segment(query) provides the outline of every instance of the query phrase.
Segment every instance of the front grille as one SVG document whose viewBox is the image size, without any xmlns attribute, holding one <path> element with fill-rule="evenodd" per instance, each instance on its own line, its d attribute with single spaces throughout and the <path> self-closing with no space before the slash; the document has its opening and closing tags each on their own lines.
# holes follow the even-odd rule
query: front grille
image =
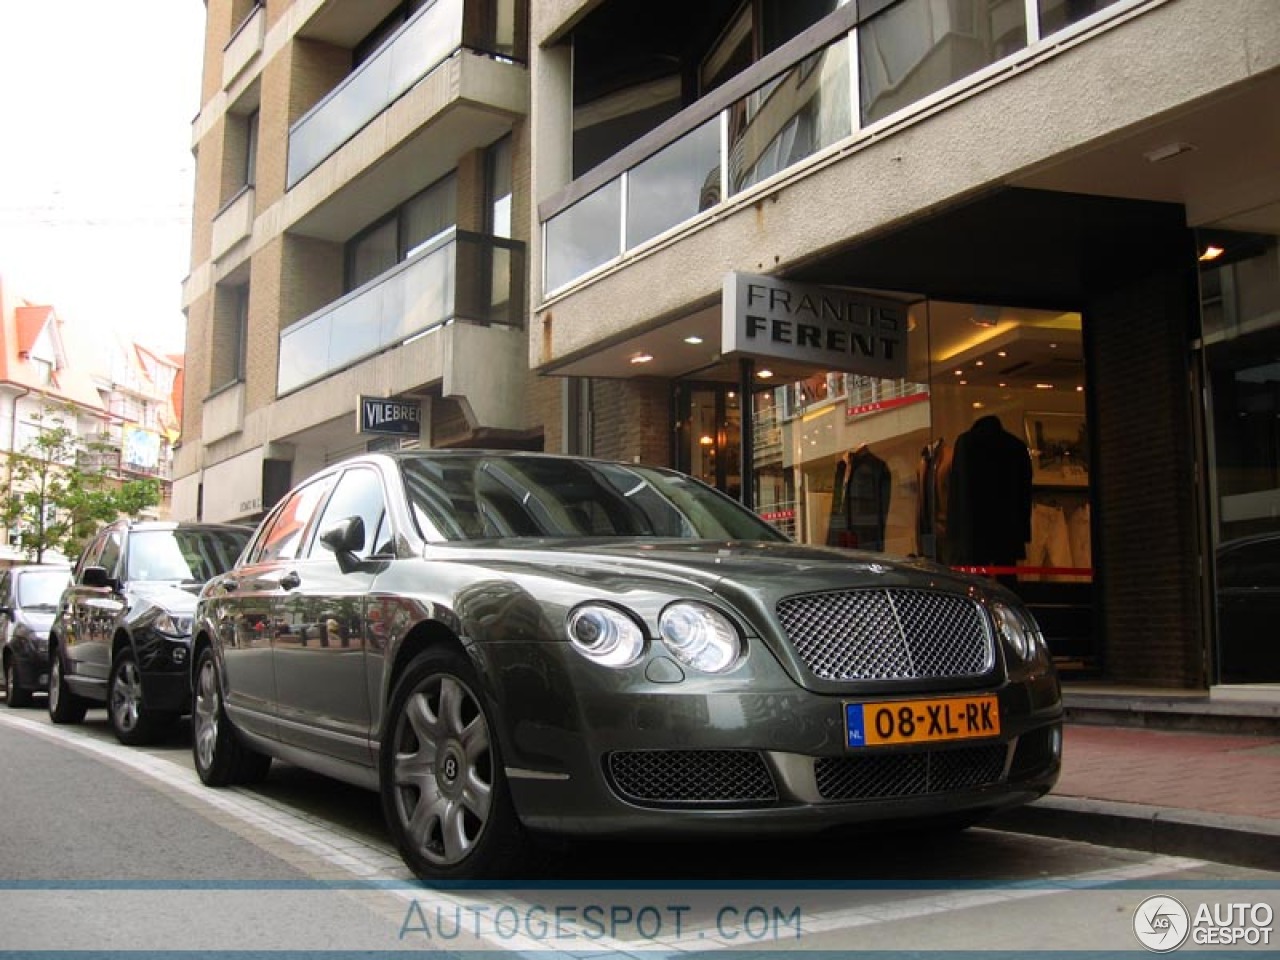
<svg viewBox="0 0 1280 960">
<path fill-rule="evenodd" d="M 1007 749 L 1003 743 L 924 752 L 873 754 L 815 760 L 814 772 L 819 793 L 826 800 L 871 800 L 951 792 L 980 787 L 1001 782 Z"/>
<path fill-rule="evenodd" d="M 777 604 L 778 616 L 790 642 L 809 670 L 820 679 L 843 681 L 905 680 L 972 677 L 988 673 L 994 664 L 994 646 L 981 605 L 963 596 L 916 589 L 868 589 L 802 595 L 785 598 Z"/>
<path fill-rule="evenodd" d="M 695 750 L 683 751 L 654 750 L 617 752 L 608 755 L 608 770 L 617 792 L 625 798 L 639 803 L 688 804 L 765 802 L 777 799 L 775 784 L 758 752 L 743 750 Z"/>
</svg>

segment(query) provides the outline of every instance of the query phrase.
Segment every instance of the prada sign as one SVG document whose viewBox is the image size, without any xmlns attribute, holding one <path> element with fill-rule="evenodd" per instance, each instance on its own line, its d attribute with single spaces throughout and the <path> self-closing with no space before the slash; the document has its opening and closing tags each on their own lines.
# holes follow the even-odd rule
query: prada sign
<svg viewBox="0 0 1280 960">
<path fill-rule="evenodd" d="M 903 303 L 828 287 L 793 283 L 769 276 L 732 273 L 726 277 L 723 296 L 722 353 L 766 359 L 781 359 L 809 364 L 815 370 L 830 370 L 890 379 L 905 378 L 907 371 L 907 309 Z"/>
<path fill-rule="evenodd" d="M 358 409 L 357 432 L 363 434 L 372 434 L 406 436 L 419 436 L 421 424 L 421 407 L 418 401 L 409 402 L 400 400 L 362 396 L 358 397 Z"/>
</svg>

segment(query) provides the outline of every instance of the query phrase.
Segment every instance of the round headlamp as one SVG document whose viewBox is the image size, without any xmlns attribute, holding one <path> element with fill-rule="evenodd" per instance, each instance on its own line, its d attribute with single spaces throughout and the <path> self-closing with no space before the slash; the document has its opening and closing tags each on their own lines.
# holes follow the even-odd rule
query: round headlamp
<svg viewBox="0 0 1280 960">
<path fill-rule="evenodd" d="M 1043 639 L 1038 626 L 1029 612 L 1000 602 L 992 603 L 992 615 L 999 633 L 1021 660 L 1029 662 L 1046 652 Z"/>
<path fill-rule="evenodd" d="M 587 658 L 608 667 L 624 667 L 639 659 L 644 649 L 644 634 L 634 620 L 618 609 L 600 604 L 587 604 L 573 610 L 567 620 L 566 627 L 569 639 L 574 649 Z"/>
<path fill-rule="evenodd" d="M 737 663 L 742 651 L 742 642 L 735 627 L 725 616 L 709 606 L 692 602 L 677 602 L 667 607 L 660 616 L 659 633 L 666 647 L 677 660 L 693 669 L 708 673 L 722 673 Z"/>
</svg>

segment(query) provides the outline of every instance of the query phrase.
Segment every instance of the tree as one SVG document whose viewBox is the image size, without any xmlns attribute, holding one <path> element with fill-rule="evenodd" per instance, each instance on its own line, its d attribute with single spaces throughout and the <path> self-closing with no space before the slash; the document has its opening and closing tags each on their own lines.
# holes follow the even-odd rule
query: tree
<svg viewBox="0 0 1280 960">
<path fill-rule="evenodd" d="M 43 562 L 45 552 L 56 551 L 68 557 L 75 557 L 97 527 L 122 515 L 133 515 L 160 502 L 160 485 L 152 479 L 124 481 L 97 467 L 106 453 L 118 453 L 118 448 L 101 438 L 90 439 L 79 436 L 65 421 L 76 416 L 71 408 L 48 408 L 33 417 L 38 431 L 22 450 L 8 452 L 9 470 L 7 493 L 0 507 L 0 519 L 13 535 L 21 534 L 21 552 L 36 563 Z"/>
</svg>

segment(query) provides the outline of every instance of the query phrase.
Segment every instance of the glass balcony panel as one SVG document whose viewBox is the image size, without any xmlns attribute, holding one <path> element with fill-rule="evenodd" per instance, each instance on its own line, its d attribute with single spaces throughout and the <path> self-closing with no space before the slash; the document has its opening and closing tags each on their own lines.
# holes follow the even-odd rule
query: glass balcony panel
<svg viewBox="0 0 1280 960">
<path fill-rule="evenodd" d="M 546 223 L 546 249 L 545 282 L 547 290 L 554 290 L 620 255 L 621 233 L 621 179 L 615 179 L 557 215 Z"/>
<path fill-rule="evenodd" d="M 632 169 L 628 175 L 627 224 L 627 247 L 636 246 L 690 218 L 720 201 L 719 122 L 717 118 L 706 123 Z"/>
<path fill-rule="evenodd" d="M 349 76 L 292 128 L 289 139 L 288 164 L 288 187 L 292 187 L 458 48 L 462 41 L 463 0 L 436 0 L 409 21 L 393 39 Z"/>
<path fill-rule="evenodd" d="M 730 107 L 730 192 L 740 192 L 852 134 L 850 98 L 849 44 L 842 40 L 812 55 Z"/>
<path fill-rule="evenodd" d="M 518 308 L 512 311 L 506 305 L 522 303 L 517 285 L 523 283 L 523 246 L 516 242 L 463 233 L 448 238 L 322 310 L 281 332 L 277 391 L 280 396 L 456 318 L 491 323 L 522 324 Z M 472 291 L 484 291 L 479 310 L 471 310 L 464 301 L 475 296 Z"/>
<path fill-rule="evenodd" d="M 859 68 L 862 124 L 867 125 L 904 108 L 1026 46 L 1026 8 L 1023 0 L 903 0 L 859 27 Z"/>
</svg>

